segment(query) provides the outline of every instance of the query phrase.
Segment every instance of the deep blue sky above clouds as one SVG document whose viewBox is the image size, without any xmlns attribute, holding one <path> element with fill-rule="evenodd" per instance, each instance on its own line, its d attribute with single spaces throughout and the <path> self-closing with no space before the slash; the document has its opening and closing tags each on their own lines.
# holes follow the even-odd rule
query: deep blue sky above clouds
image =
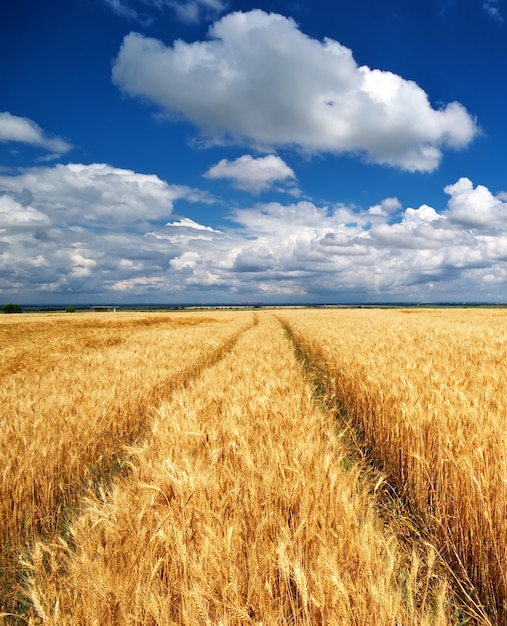
<svg viewBox="0 0 507 626">
<path fill-rule="evenodd" d="M 507 189 L 505 148 L 507 144 L 507 5 L 504 0 L 342 0 L 338 2 L 187 0 L 5 0 L 0 14 L 0 300 L 33 303 L 128 302 L 267 302 L 507 301 Z"/>
</svg>

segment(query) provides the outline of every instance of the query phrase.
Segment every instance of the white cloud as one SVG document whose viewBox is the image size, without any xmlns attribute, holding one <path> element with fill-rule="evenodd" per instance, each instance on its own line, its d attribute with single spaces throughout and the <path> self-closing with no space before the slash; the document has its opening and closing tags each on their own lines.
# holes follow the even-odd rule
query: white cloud
<svg viewBox="0 0 507 626">
<path fill-rule="evenodd" d="M 44 226 L 49 226 L 50 222 L 49 218 L 44 213 L 30 207 L 24 206 L 21 202 L 10 195 L 5 194 L 0 196 L 0 229 L 7 229 L 30 228 Z"/>
<path fill-rule="evenodd" d="M 173 258 L 169 263 L 171 267 L 177 270 L 180 270 L 188 268 L 194 268 L 199 260 L 201 258 L 197 252 L 190 251 L 186 251 L 181 256 Z"/>
<path fill-rule="evenodd" d="M 171 48 L 156 40 L 132 32 L 126 36 L 113 67 L 113 82 L 125 92 L 153 102 L 170 115 L 181 114 L 198 126 L 208 142 L 217 143 L 228 141 L 269 150 L 281 146 L 295 146 L 307 152 L 358 153 L 371 162 L 387 164 L 411 171 L 432 171 L 438 166 L 445 148 L 465 148 L 478 132 L 476 124 L 461 104 L 454 102 L 437 109 L 432 108 L 426 93 L 415 83 L 389 72 L 357 65 L 350 50 L 333 39 L 318 41 L 301 32 L 293 20 L 254 9 L 247 13 L 233 12 L 211 25 L 208 40 L 188 44 L 178 39 Z"/>
<path fill-rule="evenodd" d="M 273 187 L 274 183 L 295 180 L 295 175 L 293 170 L 279 157 L 275 155 L 269 155 L 262 157 L 255 158 L 250 155 L 244 155 L 233 161 L 223 159 L 207 171 L 204 176 L 211 179 L 229 179 L 235 187 L 257 194 L 261 192 L 266 191 Z"/>
<path fill-rule="evenodd" d="M 171 186 L 154 175 L 147 175 L 102 164 L 58 164 L 52 167 L 40 167 L 28 169 L 16 176 L 0 176 L 0 191 L 4 189 L 12 193 L 25 188 L 31 193 L 39 210 L 43 211 L 55 224 L 94 225 L 106 229 L 116 229 L 121 225 L 138 223 L 142 229 L 147 223 L 162 221 L 168 218 L 172 211 L 174 201 L 180 199 L 211 202 L 211 198 L 204 193 L 184 186 Z"/>
<path fill-rule="evenodd" d="M 81 278 L 89 277 L 93 269 L 97 265 L 97 261 L 91 258 L 85 258 L 82 254 L 77 253 L 69 255 L 72 262 L 71 276 Z"/>
<path fill-rule="evenodd" d="M 202 225 L 188 218 L 182 218 L 175 222 L 169 223 L 166 225 L 172 227 L 189 229 L 197 231 L 202 231 L 216 233 L 220 233 L 221 231 L 211 228 L 212 227 Z"/>
<path fill-rule="evenodd" d="M 183 186 L 172 186 L 153 175 L 147 175 L 102 164 L 59 164 L 52 167 L 35 167 L 15 176 L 1 175 L 0 183 L 0 290 L 8 293 L 23 288 L 31 299 L 37 292 L 72 293 L 110 291 L 118 281 L 131 281 L 143 288 L 141 282 L 135 283 L 135 279 L 149 271 L 155 276 L 166 270 L 172 252 L 167 252 L 167 243 L 144 235 L 155 226 L 163 226 L 172 213 L 174 202 L 179 200 L 209 202 L 211 198 L 203 192 Z"/>
<path fill-rule="evenodd" d="M 36 146 L 44 149 L 51 153 L 50 158 L 56 158 L 69 151 L 72 147 L 69 143 L 58 137 L 53 138 L 49 136 L 34 122 L 30 119 L 13 115 L 7 112 L 0 112 L 0 142 L 17 142 Z"/>
<path fill-rule="evenodd" d="M 404 208 L 396 197 L 386 198 L 365 209 L 340 204 L 320 206 L 306 200 L 287 204 L 272 202 L 232 210 L 230 226 L 219 229 L 186 217 L 169 218 L 175 201 L 201 197 L 197 190 L 167 184 L 159 178 L 100 164 L 32 168 L 16 176 L 0 176 L 0 296 L 24 295 L 24 301 L 77 298 L 88 301 L 103 293 L 103 298 L 128 296 L 129 300 L 189 302 L 299 299 L 303 301 L 375 300 L 507 300 L 507 222 L 504 218 L 507 203 L 483 187 L 463 178 L 446 188 L 450 196 L 447 208 L 437 210 L 427 204 Z"/>
<path fill-rule="evenodd" d="M 458 224 L 471 228 L 485 229 L 503 227 L 507 227 L 507 202 L 501 194 L 495 197 L 486 186 L 479 185 L 474 189 L 472 181 L 463 176 L 457 183 L 445 187 L 445 192 L 451 196 L 447 214 L 450 220 Z"/>
<path fill-rule="evenodd" d="M 162 277 L 136 276 L 138 277 L 116 281 L 111 285 L 111 289 L 113 292 L 129 294 L 129 296 L 138 292 L 145 293 L 151 291 L 158 293 L 166 289 L 166 282 Z"/>
<path fill-rule="evenodd" d="M 320 207 L 308 202 L 285 205 L 277 203 L 260 204 L 252 208 L 235 210 L 232 216 L 238 227 L 204 240 L 188 240 L 170 266 L 188 290 L 198 286 L 205 290 L 211 287 L 208 277 L 212 276 L 214 286 L 234 298 L 234 294 L 285 299 L 290 296 L 307 300 L 326 298 L 330 300 L 380 298 L 387 299 L 436 300 L 507 299 L 507 293 L 499 278 L 507 273 L 507 224 L 495 233 L 474 231 L 455 221 L 451 209 L 441 212 L 426 204 L 400 212 L 400 202 L 394 198 L 387 198 L 377 205 L 381 210 L 372 213 L 370 208 L 362 211 L 341 205 Z"/>
<path fill-rule="evenodd" d="M 390 197 L 385 199 L 379 204 L 374 205 L 368 209 L 368 213 L 372 216 L 380 216 L 384 217 L 388 215 L 397 211 L 403 207 L 397 197 Z"/>
<path fill-rule="evenodd" d="M 428 205 L 423 205 L 417 209 L 408 208 L 404 211 L 401 222 L 391 224 L 386 222 L 373 226 L 370 233 L 374 245 L 383 248 L 390 246 L 401 249 L 407 248 L 413 250 L 432 250 L 439 249 L 444 245 L 450 246 L 459 244 L 459 238 L 445 218 Z"/>
<path fill-rule="evenodd" d="M 197 240 L 206 241 L 213 241 L 214 235 L 223 234 L 222 231 L 206 226 L 199 224 L 192 220 L 187 218 L 181 218 L 179 221 L 167 223 L 164 232 L 148 232 L 145 237 L 153 237 L 159 240 L 167 241 L 176 246 L 183 247 L 191 245 Z"/>
</svg>

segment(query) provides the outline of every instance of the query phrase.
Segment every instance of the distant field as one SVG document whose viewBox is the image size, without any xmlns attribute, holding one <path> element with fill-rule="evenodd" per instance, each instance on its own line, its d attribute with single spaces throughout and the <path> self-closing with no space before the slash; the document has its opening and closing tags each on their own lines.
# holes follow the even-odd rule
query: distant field
<svg viewBox="0 0 507 626">
<path fill-rule="evenodd" d="M 61 625 L 277 624 L 398 625 L 503 624 L 506 618 L 507 508 L 506 378 L 507 314 L 499 310 L 362 310 L 228 311 L 0 316 L 0 514 L 2 538 L 0 593 L 5 622 Z"/>
</svg>

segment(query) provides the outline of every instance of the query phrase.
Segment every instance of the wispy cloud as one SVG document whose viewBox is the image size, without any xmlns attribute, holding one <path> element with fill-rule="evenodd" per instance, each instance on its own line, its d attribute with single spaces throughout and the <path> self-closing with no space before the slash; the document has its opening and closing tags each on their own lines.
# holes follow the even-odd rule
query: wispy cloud
<svg viewBox="0 0 507 626">
<path fill-rule="evenodd" d="M 160 12 L 166 9 L 172 10 L 177 19 L 183 22 L 190 23 L 197 23 L 203 20 L 213 20 L 223 12 L 227 6 L 225 0 L 104 0 L 105 4 L 117 15 L 130 20 L 135 21 L 143 25 L 149 25 L 157 18 L 156 14 L 150 13 L 154 8 Z"/>
<path fill-rule="evenodd" d="M 117 15 L 132 21 L 135 21 L 146 26 L 153 22 L 154 17 L 137 10 L 126 0 L 104 0 L 105 4 Z"/>
<path fill-rule="evenodd" d="M 72 149 L 72 145 L 61 138 L 48 136 L 37 123 L 27 118 L 13 115 L 8 112 L 0 112 L 0 142 L 17 142 L 34 146 L 39 147 L 51 153 L 44 157 L 44 161 L 59 157 Z"/>
<path fill-rule="evenodd" d="M 226 2 L 219 0 L 186 0 L 182 1 L 174 0 L 168 0 L 167 3 L 175 12 L 177 18 L 186 23 L 197 23 L 204 19 L 210 20 L 214 19 L 224 11 L 226 7 Z"/>
<path fill-rule="evenodd" d="M 498 5 L 500 1 L 496 0 L 484 0 L 482 4 L 483 10 L 493 19 L 498 22 L 503 23 L 504 19 L 500 12 Z"/>
</svg>

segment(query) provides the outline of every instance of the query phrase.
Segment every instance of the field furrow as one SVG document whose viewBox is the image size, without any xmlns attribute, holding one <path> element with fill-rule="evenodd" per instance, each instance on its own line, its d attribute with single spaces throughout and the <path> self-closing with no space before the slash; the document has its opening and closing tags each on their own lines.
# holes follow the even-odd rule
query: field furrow
<svg viewBox="0 0 507 626">
<path fill-rule="evenodd" d="M 459 622 L 453 615 L 446 580 L 438 570 L 436 553 L 429 543 L 424 554 L 408 551 L 376 516 L 373 485 L 360 481 L 360 468 L 347 458 L 342 436 L 331 413 L 324 412 L 316 403 L 312 389 L 280 324 L 269 314 L 259 314 L 259 324 L 240 336 L 228 354 L 161 403 L 154 413 L 151 433 L 142 446 L 130 449 L 132 469 L 128 476 L 117 480 L 109 493 L 89 495 L 82 514 L 73 520 L 68 538 L 36 543 L 30 560 L 30 594 L 40 622 L 51 626 L 82 625 L 121 626 L 125 624 L 174 625 L 222 624 L 307 625 L 445 626 Z"/>
<path fill-rule="evenodd" d="M 385 474 L 409 507 L 422 530 L 433 538 L 452 569 L 464 593 L 474 599 L 478 610 L 484 609 L 494 623 L 505 624 L 507 619 L 507 391 L 505 384 L 507 373 L 507 314 L 502 310 L 424 310 L 418 311 L 374 310 L 284 312 L 283 317 L 301 354 L 319 368 L 321 383 L 335 402 L 361 448 Z"/>
<path fill-rule="evenodd" d="M 177 314 L 136 314 L 52 316 L 24 316 L 12 322 L 5 318 L 0 319 L 0 519 L 1 538 L 0 579 L 0 608 L 22 610 L 24 604 L 19 598 L 19 556 L 35 541 L 65 530 L 66 522 L 84 491 L 91 487 L 97 489 L 119 471 L 125 471 L 124 446 L 135 441 L 149 430 L 151 417 L 161 402 L 223 356 L 246 328 L 252 325 L 252 313 L 240 313 L 232 317 L 214 312 L 209 315 Z"/>
</svg>

